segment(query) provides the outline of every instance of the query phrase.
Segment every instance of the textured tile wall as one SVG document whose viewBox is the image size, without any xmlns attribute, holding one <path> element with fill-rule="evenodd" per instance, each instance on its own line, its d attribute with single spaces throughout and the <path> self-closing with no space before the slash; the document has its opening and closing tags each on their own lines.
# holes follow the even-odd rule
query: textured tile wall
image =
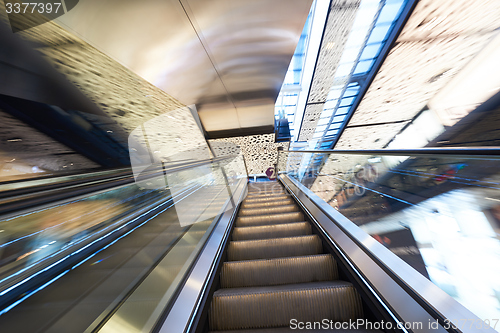
<svg viewBox="0 0 500 333">
<path fill-rule="evenodd" d="M 275 143 L 275 134 L 265 134 L 263 135 L 256 135 L 210 140 L 208 140 L 216 156 L 232 155 L 241 153 L 244 156 L 247 168 L 249 174 L 263 174 L 270 167 L 274 166 L 277 162 L 277 147 L 283 147 L 284 151 L 288 149 L 289 143 Z"/>
</svg>

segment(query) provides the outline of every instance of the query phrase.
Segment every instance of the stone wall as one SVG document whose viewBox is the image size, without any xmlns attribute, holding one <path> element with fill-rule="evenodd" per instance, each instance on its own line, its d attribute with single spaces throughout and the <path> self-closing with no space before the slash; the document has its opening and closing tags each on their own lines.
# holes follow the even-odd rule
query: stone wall
<svg viewBox="0 0 500 333">
<path fill-rule="evenodd" d="M 275 143 L 275 134 L 264 134 L 262 135 L 256 135 L 210 140 L 209 141 L 213 151 L 216 156 L 232 155 L 241 153 L 244 157 L 248 172 L 248 174 L 264 174 L 267 169 L 274 166 L 277 162 L 277 151 L 278 147 L 283 147 L 284 150 L 288 150 L 289 142 L 281 142 Z"/>
</svg>

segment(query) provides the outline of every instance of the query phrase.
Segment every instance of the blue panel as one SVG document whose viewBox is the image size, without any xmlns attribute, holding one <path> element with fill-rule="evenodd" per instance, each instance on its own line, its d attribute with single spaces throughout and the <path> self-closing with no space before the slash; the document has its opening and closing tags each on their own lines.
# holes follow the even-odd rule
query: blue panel
<svg viewBox="0 0 500 333">
<path fill-rule="evenodd" d="M 371 68 L 371 67 L 375 60 L 373 59 L 371 60 L 370 60 L 359 62 L 354 72 L 354 74 L 362 74 L 368 72 Z"/>
<path fill-rule="evenodd" d="M 331 125 L 330 123 L 329 130 L 334 130 L 335 128 L 335 130 L 341 127 L 342 123 L 332 123 Z"/>
<path fill-rule="evenodd" d="M 359 85 L 358 87 L 354 87 L 346 89 L 346 90 L 343 96 L 344 97 L 356 96 L 358 94 L 359 90 Z"/>
<path fill-rule="evenodd" d="M 343 121 L 346 117 L 348 115 L 343 115 L 339 116 L 336 116 L 334 117 L 332 122 L 339 122 Z"/>
<path fill-rule="evenodd" d="M 360 60 L 364 60 L 371 59 L 377 57 L 380 51 L 382 44 L 383 43 L 376 43 L 378 44 L 367 45 L 364 50 L 360 58 Z"/>
<path fill-rule="evenodd" d="M 316 127 L 316 132 L 321 132 L 325 130 L 327 126 L 328 125 L 321 125 Z"/>
<path fill-rule="evenodd" d="M 328 136 L 332 135 L 336 135 L 338 133 L 338 129 L 333 129 L 335 130 L 330 130 L 326 133 Z"/>
<path fill-rule="evenodd" d="M 352 104 L 355 98 L 356 97 L 347 97 L 342 99 L 340 104 L 339 107 L 342 107 L 347 106 Z"/>
<path fill-rule="evenodd" d="M 373 29 L 370 37 L 367 43 L 368 44 L 378 43 L 384 41 L 387 36 L 390 29 L 391 29 L 392 25 L 388 24 L 388 25 L 377 26 Z"/>
<path fill-rule="evenodd" d="M 399 0 L 398 2 L 390 3 L 386 4 L 382 10 L 380 14 L 378 19 L 377 24 L 384 23 L 391 23 L 396 20 L 399 16 L 402 6 L 404 2 L 403 0 Z"/>
<path fill-rule="evenodd" d="M 349 112 L 350 106 L 346 107 L 339 107 L 337 110 L 336 115 L 348 114 L 347 113 Z"/>
</svg>

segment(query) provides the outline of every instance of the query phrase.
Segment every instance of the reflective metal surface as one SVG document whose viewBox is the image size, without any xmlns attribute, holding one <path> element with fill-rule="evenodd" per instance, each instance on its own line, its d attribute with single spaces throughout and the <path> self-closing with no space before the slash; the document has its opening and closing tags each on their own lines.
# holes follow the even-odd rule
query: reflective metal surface
<svg viewBox="0 0 500 333">
<path fill-rule="evenodd" d="M 89 0 L 80 2 L 72 11 L 56 20 L 61 24 L 185 104 L 196 104 L 204 127 L 208 132 L 251 127 L 273 126 L 274 116 L 274 103 L 310 8 L 312 0 L 218 0 L 212 1 L 192 0 L 144 1 L 138 2 L 114 0 Z"/>
</svg>

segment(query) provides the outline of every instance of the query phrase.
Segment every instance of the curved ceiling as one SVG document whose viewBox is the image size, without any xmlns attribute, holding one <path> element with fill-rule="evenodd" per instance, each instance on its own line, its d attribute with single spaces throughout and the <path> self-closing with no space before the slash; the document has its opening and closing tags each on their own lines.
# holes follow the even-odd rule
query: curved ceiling
<svg viewBox="0 0 500 333">
<path fill-rule="evenodd" d="M 112 0 L 88 0 L 80 2 L 72 11 L 56 20 L 62 25 L 186 105 L 195 103 L 204 127 L 210 137 L 232 136 L 244 134 L 256 134 L 272 131 L 274 122 L 274 103 L 313 0 L 216 0 L 208 1 L 198 0 L 134 1 Z"/>
</svg>

